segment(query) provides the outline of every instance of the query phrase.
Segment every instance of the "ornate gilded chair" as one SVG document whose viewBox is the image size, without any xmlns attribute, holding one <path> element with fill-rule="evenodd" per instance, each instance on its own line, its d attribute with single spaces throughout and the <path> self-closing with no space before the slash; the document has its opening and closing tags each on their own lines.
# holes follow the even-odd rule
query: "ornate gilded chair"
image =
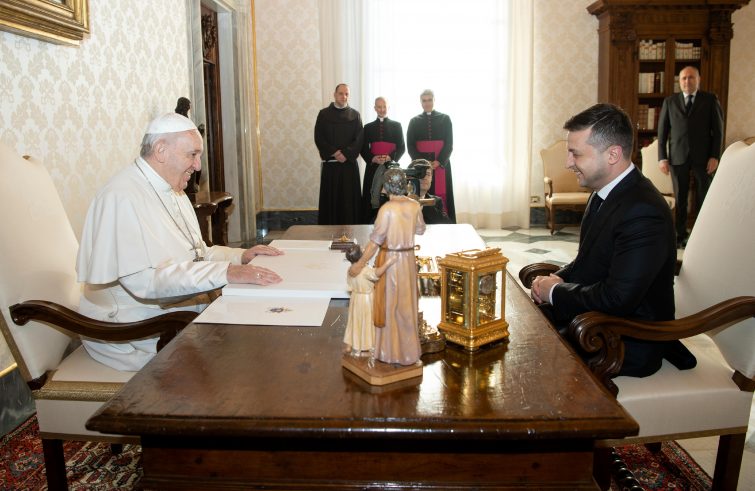
<svg viewBox="0 0 755 491">
<path fill-rule="evenodd" d="M 672 210 L 675 208 L 676 203 L 674 195 L 672 180 L 670 174 L 663 174 L 658 165 L 658 141 L 656 138 L 651 144 L 641 149 L 642 163 L 642 172 L 654 185 L 662 195 Z"/>
<path fill-rule="evenodd" d="M 566 168 L 567 150 L 567 140 L 559 140 L 549 147 L 540 151 L 541 158 L 543 163 L 545 191 L 545 201 L 546 219 L 552 235 L 555 231 L 557 209 L 567 210 L 584 211 L 591 192 L 589 189 L 580 186 L 574 173 Z"/>
<path fill-rule="evenodd" d="M 752 279 L 755 263 L 752 247 L 755 236 L 755 204 L 750 191 L 755 188 L 755 147 L 737 141 L 726 150 L 689 240 L 675 285 L 676 312 L 677 320 L 665 322 L 639 322 L 592 312 L 580 315 L 569 325 L 569 335 L 586 352 L 594 354 L 588 363 L 589 367 L 641 426 L 639 436 L 624 440 L 599 442 L 604 447 L 708 436 L 720 436 L 712 489 L 736 490 L 755 387 L 755 285 Z M 681 372 L 665 361 L 658 372 L 646 378 L 616 377 L 623 361 L 623 335 L 649 340 L 681 339 L 697 358 L 697 367 Z M 541 264 L 527 266 L 519 272 L 523 283 L 528 288 L 534 276 L 554 271 L 558 267 Z M 605 476 L 598 480 L 605 485 Z"/>
<path fill-rule="evenodd" d="M 80 336 L 110 341 L 136 339 L 163 334 L 161 345 L 193 319 L 197 314 L 185 312 L 172 313 L 137 323 L 117 324 L 94 321 L 74 312 L 78 306 L 81 288 L 76 279 L 75 267 L 78 244 L 52 179 L 42 164 L 32 159 L 26 161 L 0 141 L 0 223 L 4 224 L 0 245 L 0 327 L 22 375 L 31 389 L 35 401 L 49 489 L 67 489 L 62 440 L 95 440 L 117 442 L 130 441 L 120 435 L 104 435 L 86 430 L 84 424 L 91 414 L 113 395 L 135 373 L 118 371 L 94 361 L 79 343 Z"/>
</svg>

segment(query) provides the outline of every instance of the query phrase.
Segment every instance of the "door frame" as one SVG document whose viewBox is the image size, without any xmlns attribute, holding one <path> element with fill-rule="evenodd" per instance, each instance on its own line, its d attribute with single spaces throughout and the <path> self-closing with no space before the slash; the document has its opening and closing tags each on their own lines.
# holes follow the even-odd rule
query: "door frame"
<svg viewBox="0 0 755 491">
<path fill-rule="evenodd" d="M 259 159 L 257 107 L 256 75 L 255 62 L 253 22 L 253 0 L 246 2 L 227 0 L 186 0 L 189 59 L 189 75 L 193 116 L 197 125 L 206 124 L 201 23 L 201 5 L 217 12 L 222 124 L 222 149 L 224 157 L 225 190 L 233 196 L 232 212 L 229 218 L 228 238 L 230 244 L 252 244 L 256 238 L 256 210 L 255 183 L 257 178 L 254 165 Z M 208 190 L 209 170 L 206 155 L 202 155 L 202 178 L 199 184 L 201 190 Z"/>
</svg>

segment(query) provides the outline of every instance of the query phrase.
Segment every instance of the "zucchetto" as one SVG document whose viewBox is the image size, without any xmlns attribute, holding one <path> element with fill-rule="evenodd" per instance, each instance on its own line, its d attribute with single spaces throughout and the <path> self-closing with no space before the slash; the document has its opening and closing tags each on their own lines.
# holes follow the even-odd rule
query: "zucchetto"
<svg viewBox="0 0 755 491">
<path fill-rule="evenodd" d="M 181 132 L 191 130 L 197 130 L 196 125 L 188 118 L 182 115 L 175 113 L 167 113 L 156 118 L 149 124 L 145 133 L 148 134 L 161 134 Z"/>
</svg>

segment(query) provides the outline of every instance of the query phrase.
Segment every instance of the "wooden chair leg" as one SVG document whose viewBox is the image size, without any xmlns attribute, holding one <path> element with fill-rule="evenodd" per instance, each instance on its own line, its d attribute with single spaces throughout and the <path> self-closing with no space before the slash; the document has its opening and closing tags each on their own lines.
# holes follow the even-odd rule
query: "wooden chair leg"
<svg viewBox="0 0 755 491">
<path fill-rule="evenodd" d="M 593 471 L 593 478 L 601 491 L 605 491 L 610 488 L 611 480 L 611 458 L 612 448 L 597 448 L 594 450 Z"/>
<path fill-rule="evenodd" d="M 662 447 L 662 442 L 654 442 L 650 443 L 646 443 L 645 446 L 649 452 L 656 454 L 661 451 Z"/>
<path fill-rule="evenodd" d="M 552 206 L 550 208 L 546 206 L 547 220 L 547 222 L 550 228 L 551 235 L 555 234 L 555 210 Z"/>
<path fill-rule="evenodd" d="M 62 440 L 58 439 L 42 439 L 43 452 L 48 486 L 49 491 L 66 491 L 68 490 Z"/>
<path fill-rule="evenodd" d="M 712 488 L 713 491 L 736 491 L 740 472 L 743 453 L 746 437 L 746 432 L 732 435 L 720 435 Z"/>
</svg>

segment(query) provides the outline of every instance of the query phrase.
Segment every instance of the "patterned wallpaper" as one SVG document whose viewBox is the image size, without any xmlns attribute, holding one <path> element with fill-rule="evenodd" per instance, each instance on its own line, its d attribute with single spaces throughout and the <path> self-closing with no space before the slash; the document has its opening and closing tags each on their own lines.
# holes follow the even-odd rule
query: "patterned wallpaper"
<svg viewBox="0 0 755 491">
<path fill-rule="evenodd" d="M 752 2 L 732 15 L 732 21 L 734 25 L 734 37 L 731 43 L 728 113 L 726 117 L 727 124 L 726 145 L 751 136 L 755 136 L 755 88 L 752 83 L 755 78 L 755 51 L 753 43 L 755 39 L 755 3 Z"/>
<path fill-rule="evenodd" d="M 542 206 L 544 191 L 542 162 L 539 152 L 557 140 L 564 138 L 563 124 L 571 116 L 597 102 L 598 24 L 597 18 L 587 13 L 586 6 L 590 3 L 583 0 L 536 0 L 534 12 L 533 113 L 531 167 L 531 196 L 538 196 L 541 201 L 533 206 Z"/>
<path fill-rule="evenodd" d="M 81 231 L 86 210 L 96 190 L 113 174 L 137 155 L 141 136 L 150 118 L 174 108 L 177 97 L 189 93 L 185 0 L 163 0 L 159 2 L 128 0 L 113 2 L 90 0 L 90 33 L 78 47 L 60 46 L 0 31 L 0 138 L 23 154 L 31 154 L 44 162 L 52 174 L 77 236 Z"/>
<path fill-rule="evenodd" d="M 535 7 L 532 152 L 531 185 L 531 195 L 543 196 L 543 171 L 539 151 L 564 136 L 563 123 L 572 115 L 597 101 L 598 20 L 586 11 L 587 2 L 583 0 L 536 0 Z M 755 77 L 755 51 L 751 48 L 755 35 L 755 4 L 751 4 L 733 13 L 734 35 L 731 45 L 730 78 L 726 145 L 755 134 L 755 92 L 752 81 Z"/>
<path fill-rule="evenodd" d="M 317 0 L 256 0 L 257 28 L 257 57 L 259 82 L 263 201 L 263 209 L 316 209 L 319 176 L 317 152 L 312 140 L 314 121 L 320 107 L 320 67 Z M 585 9 L 590 2 L 585 0 L 535 0 L 534 17 L 533 119 L 531 161 L 531 194 L 543 198 L 543 173 L 539 150 L 564 137 L 563 123 L 572 115 L 597 101 L 598 20 Z M 734 13 L 735 35 L 732 41 L 731 64 L 738 68 L 731 70 L 727 143 L 755 133 L 755 95 L 751 81 L 755 72 L 755 52 L 751 47 L 755 34 L 755 6 L 750 5 Z"/>
<path fill-rule="evenodd" d="M 313 140 L 315 119 L 321 107 L 321 64 L 317 0 L 256 0 L 255 5 L 261 158 L 262 208 L 268 210 L 317 209 L 320 174 L 319 167 L 320 160 Z"/>
<path fill-rule="evenodd" d="M 76 235 L 80 236 L 86 211 L 96 191 L 111 175 L 135 158 L 146 125 L 152 117 L 174 109 L 177 97 L 189 93 L 189 75 L 185 0 L 162 0 L 158 2 L 127 0 L 113 2 L 90 0 L 90 33 L 78 47 L 60 46 L 0 31 L 0 138 L 20 153 L 32 155 L 45 163 L 56 184 Z M 6 366 L 9 358 L 4 341 L 0 339 L 0 371 Z"/>
</svg>

